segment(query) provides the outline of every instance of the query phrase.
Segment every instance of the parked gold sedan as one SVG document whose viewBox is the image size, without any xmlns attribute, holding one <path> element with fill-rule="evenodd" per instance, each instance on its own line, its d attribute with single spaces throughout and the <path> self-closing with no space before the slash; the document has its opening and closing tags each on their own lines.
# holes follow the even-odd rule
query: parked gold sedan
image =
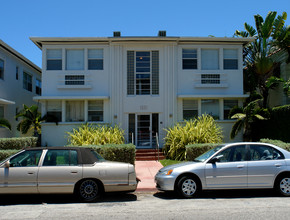
<svg viewBox="0 0 290 220">
<path fill-rule="evenodd" d="M 50 193 L 63 194 L 70 194 L 74 193 L 79 196 L 82 201 L 88 202 L 92 202 L 98 199 L 103 192 L 115 192 L 119 191 L 128 192 L 132 192 L 136 190 L 137 184 L 135 169 L 133 165 L 125 163 L 107 161 L 91 149 L 75 147 L 50 147 L 48 148 L 32 148 L 24 150 L 1 162 L 0 163 L 0 194 L 46 194 Z"/>
</svg>

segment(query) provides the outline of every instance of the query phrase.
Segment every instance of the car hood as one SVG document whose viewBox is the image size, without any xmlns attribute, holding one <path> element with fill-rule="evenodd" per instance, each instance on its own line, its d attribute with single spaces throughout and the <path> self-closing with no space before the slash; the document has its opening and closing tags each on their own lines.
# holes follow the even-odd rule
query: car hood
<svg viewBox="0 0 290 220">
<path fill-rule="evenodd" d="M 167 167 L 163 167 L 162 170 L 161 168 L 159 172 L 161 172 L 172 169 L 185 166 L 189 165 L 193 165 L 198 163 L 196 162 L 182 162 L 184 163 L 180 163 L 166 166 Z"/>
</svg>

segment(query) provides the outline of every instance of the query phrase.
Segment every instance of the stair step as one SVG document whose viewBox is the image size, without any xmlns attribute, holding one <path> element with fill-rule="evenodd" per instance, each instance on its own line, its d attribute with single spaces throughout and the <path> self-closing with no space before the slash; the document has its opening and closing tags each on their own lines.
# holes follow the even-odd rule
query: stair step
<svg viewBox="0 0 290 220">
<path fill-rule="evenodd" d="M 143 161 L 158 160 L 158 151 L 157 153 L 155 149 L 137 149 L 136 154 L 136 160 L 139 161 Z M 165 157 L 161 149 L 159 151 L 159 160 L 165 159 Z"/>
</svg>

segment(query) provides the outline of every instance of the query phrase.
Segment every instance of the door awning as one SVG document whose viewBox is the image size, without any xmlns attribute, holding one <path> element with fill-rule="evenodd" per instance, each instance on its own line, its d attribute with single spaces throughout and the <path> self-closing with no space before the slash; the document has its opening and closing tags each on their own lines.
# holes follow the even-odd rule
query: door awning
<svg viewBox="0 0 290 220">
<path fill-rule="evenodd" d="M 10 101 L 2 98 L 0 98 L 0 104 L 15 104 L 15 102 L 14 101 Z"/>
</svg>

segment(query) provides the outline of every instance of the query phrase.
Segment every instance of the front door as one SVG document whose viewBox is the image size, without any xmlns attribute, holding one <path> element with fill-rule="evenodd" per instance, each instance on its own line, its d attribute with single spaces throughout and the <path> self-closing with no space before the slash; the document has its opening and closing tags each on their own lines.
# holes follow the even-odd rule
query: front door
<svg viewBox="0 0 290 220">
<path fill-rule="evenodd" d="M 129 114 L 129 141 L 134 143 L 135 144 L 137 148 L 155 148 L 156 146 L 156 136 L 158 133 L 158 125 L 159 119 L 158 114 L 152 113 L 154 114 Z"/>
</svg>

